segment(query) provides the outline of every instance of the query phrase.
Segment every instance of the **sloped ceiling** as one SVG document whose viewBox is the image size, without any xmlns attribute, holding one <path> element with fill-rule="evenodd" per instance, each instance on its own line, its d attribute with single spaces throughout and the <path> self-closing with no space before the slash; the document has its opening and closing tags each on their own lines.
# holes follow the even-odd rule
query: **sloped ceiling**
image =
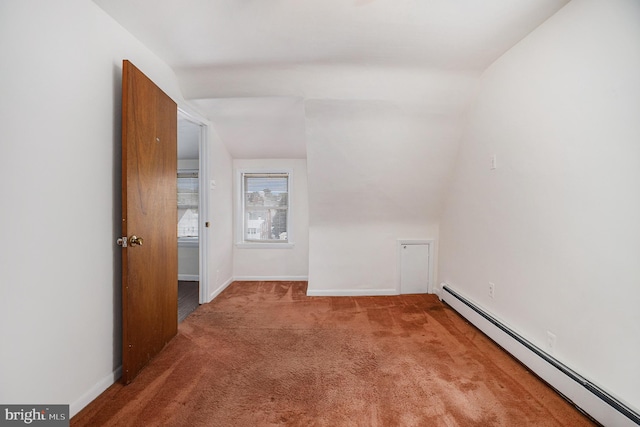
<svg viewBox="0 0 640 427">
<path fill-rule="evenodd" d="M 297 0 L 262 1 L 204 0 L 94 0 L 106 11 L 176 69 L 207 67 L 313 63 L 359 63 L 365 65 L 385 64 L 453 69 L 482 69 L 507 49 L 565 4 L 566 0 L 326 0 L 301 1 Z"/>
<path fill-rule="evenodd" d="M 564 0 L 274 0 L 93 0 L 174 69 L 185 98 L 213 122 L 220 137 L 234 158 L 307 158 L 311 223 L 349 215 L 356 205 L 363 213 L 358 220 L 377 220 L 394 214 L 379 205 L 402 207 L 408 218 L 437 218 L 445 186 L 452 169 L 463 124 L 463 116 L 473 97 L 480 73 L 496 59 L 568 2 Z M 358 191 L 358 203 L 352 200 Z"/>
<path fill-rule="evenodd" d="M 174 69 L 188 99 L 251 97 L 258 105 L 252 112 L 251 101 L 244 102 L 244 110 L 234 109 L 248 118 L 256 111 L 264 108 L 262 97 L 292 97 L 306 99 L 380 99 L 399 101 L 418 98 L 423 85 L 440 85 L 429 71 L 423 79 L 416 78 L 416 71 L 437 70 L 435 74 L 453 72 L 479 72 L 569 1 L 567 0 L 317 0 L 310 1 L 288 0 L 268 1 L 232 0 L 93 0 Z M 217 104 L 204 111 L 215 121 L 218 115 L 230 116 Z M 231 146 L 235 141 L 224 141 Z"/>
</svg>

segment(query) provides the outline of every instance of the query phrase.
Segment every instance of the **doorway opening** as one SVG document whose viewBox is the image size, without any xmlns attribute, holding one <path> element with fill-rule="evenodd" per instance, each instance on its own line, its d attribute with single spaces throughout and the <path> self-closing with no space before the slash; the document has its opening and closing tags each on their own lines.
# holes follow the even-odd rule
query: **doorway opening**
<svg viewBox="0 0 640 427">
<path fill-rule="evenodd" d="M 178 322 L 181 322 L 204 301 L 206 286 L 206 265 L 205 249 L 206 245 L 206 235 L 203 231 L 204 221 L 206 217 L 206 199 L 205 184 L 206 172 L 203 160 L 205 129 L 205 125 L 183 111 L 179 109 L 178 116 L 178 131 L 177 198 L 178 222 L 177 226 L 178 240 L 178 275 L 177 279 L 178 293 Z"/>
</svg>

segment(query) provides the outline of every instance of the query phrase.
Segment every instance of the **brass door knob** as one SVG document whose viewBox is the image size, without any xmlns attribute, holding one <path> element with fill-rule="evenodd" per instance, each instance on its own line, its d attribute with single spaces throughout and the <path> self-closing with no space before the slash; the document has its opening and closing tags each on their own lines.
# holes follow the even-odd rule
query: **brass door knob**
<svg viewBox="0 0 640 427">
<path fill-rule="evenodd" d="M 137 246 L 142 246 L 143 242 L 143 238 L 142 237 L 138 237 L 134 235 L 132 235 L 129 240 L 129 245 L 132 246 L 139 245 Z"/>
</svg>

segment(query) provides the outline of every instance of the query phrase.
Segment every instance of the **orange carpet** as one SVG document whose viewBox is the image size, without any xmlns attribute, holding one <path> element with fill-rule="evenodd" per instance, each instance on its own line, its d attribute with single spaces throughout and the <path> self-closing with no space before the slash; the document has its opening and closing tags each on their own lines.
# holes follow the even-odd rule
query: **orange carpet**
<svg viewBox="0 0 640 427">
<path fill-rule="evenodd" d="M 71 420 L 72 426 L 454 426 L 583 426 L 593 423 L 433 295 L 419 295 L 379 297 L 306 297 L 306 282 L 235 282 L 211 303 L 200 307 L 180 325 L 178 335 L 141 373 L 130 386 L 115 384 Z"/>
</svg>

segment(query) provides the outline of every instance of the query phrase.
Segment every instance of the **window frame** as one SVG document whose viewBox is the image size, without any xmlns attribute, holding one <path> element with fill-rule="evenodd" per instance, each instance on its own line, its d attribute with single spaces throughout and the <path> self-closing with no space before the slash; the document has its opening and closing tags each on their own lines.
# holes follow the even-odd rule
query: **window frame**
<svg viewBox="0 0 640 427">
<path fill-rule="evenodd" d="M 236 200 L 235 229 L 235 233 L 236 247 L 240 248 L 259 249 L 289 249 L 294 247 L 293 218 L 293 190 L 294 186 L 293 181 L 293 169 L 289 168 L 266 169 L 246 168 L 236 170 L 236 181 L 235 196 Z M 287 196 L 288 200 L 287 213 L 287 240 L 282 242 L 271 240 L 265 241 L 253 240 L 249 241 L 245 240 L 244 226 L 245 214 L 244 196 L 245 188 L 244 189 L 245 175 L 262 174 L 287 175 L 287 180 L 288 192 Z"/>
<path fill-rule="evenodd" d="M 201 233 L 201 221 L 200 214 L 201 202 L 200 173 L 199 169 L 177 169 L 177 179 L 184 178 L 193 178 L 197 179 L 198 185 L 198 203 L 196 207 L 198 214 L 198 236 L 178 236 L 178 243 L 180 247 L 199 247 L 199 241 Z M 189 177 L 185 176 L 181 177 L 180 175 L 196 175 Z M 177 203 L 178 210 L 181 206 Z"/>
</svg>

